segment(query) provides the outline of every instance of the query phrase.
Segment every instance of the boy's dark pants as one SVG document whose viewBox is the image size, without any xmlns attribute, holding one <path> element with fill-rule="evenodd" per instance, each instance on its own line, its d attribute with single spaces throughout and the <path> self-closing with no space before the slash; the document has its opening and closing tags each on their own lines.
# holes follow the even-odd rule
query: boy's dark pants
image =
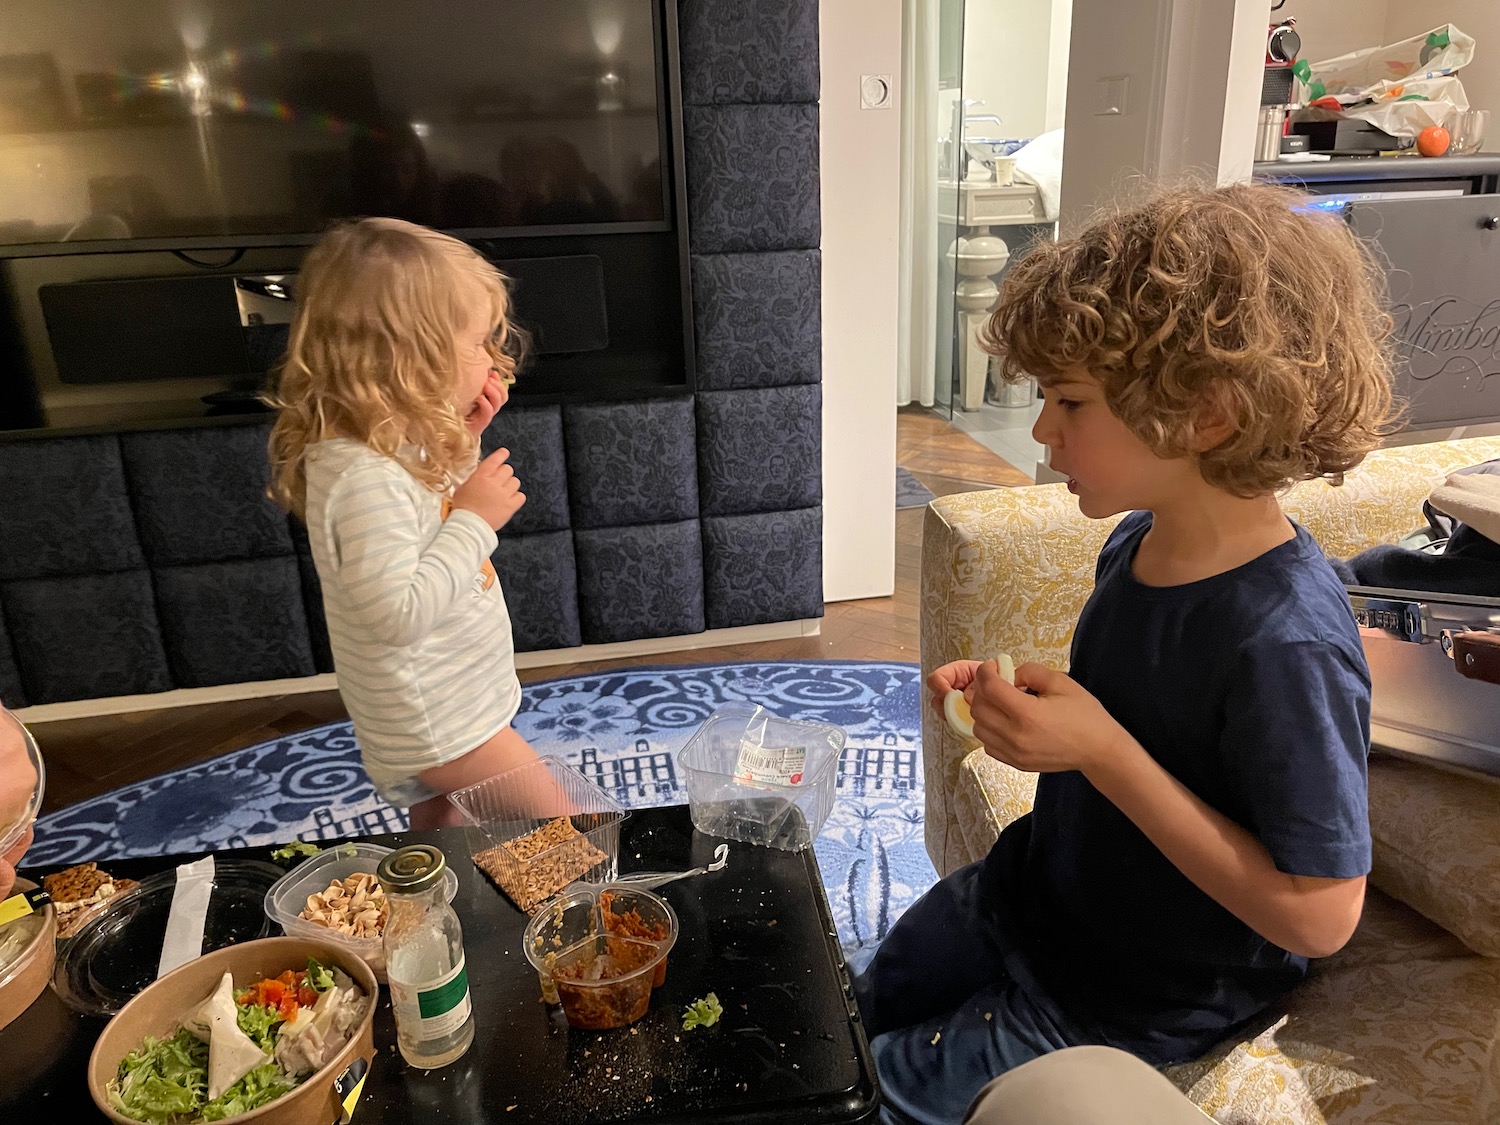
<svg viewBox="0 0 1500 1125">
<path fill-rule="evenodd" d="M 875 1057 L 887 1122 L 958 1125 L 978 1092 L 994 1077 L 1050 1051 L 1093 1041 L 1048 1006 L 1038 1006 L 1018 981 L 1034 983 L 996 916 L 995 905 L 982 901 L 979 863 L 950 873 L 902 915 L 853 986 Z"/>
</svg>

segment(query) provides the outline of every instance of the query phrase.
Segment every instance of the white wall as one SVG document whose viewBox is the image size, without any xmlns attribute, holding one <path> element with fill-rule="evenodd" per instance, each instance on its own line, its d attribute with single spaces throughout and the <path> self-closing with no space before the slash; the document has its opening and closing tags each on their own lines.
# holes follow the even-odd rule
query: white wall
<svg viewBox="0 0 1500 1125">
<path fill-rule="evenodd" d="M 1046 130 L 1052 0 L 967 0 L 964 6 L 963 97 L 984 99 L 985 105 L 973 108 L 973 113 L 998 115 L 1002 118 L 1001 137 L 1031 138 Z M 994 135 L 993 123 L 982 123 L 970 132 Z"/>
<path fill-rule="evenodd" d="M 1046 80 L 1047 94 L 1046 111 L 1044 127 L 1048 131 L 1064 127 L 1072 17 L 1072 0 L 1052 0 L 1048 50 L 1048 64 Z"/>
<path fill-rule="evenodd" d="M 1248 178 L 1263 62 L 1264 0 L 1077 0 L 1073 4 L 1060 221 L 1065 231 L 1086 219 L 1091 210 L 1156 179 L 1195 171 L 1214 183 Z M 1101 112 L 1114 101 L 1109 86 L 1122 80 L 1125 88 L 1121 114 Z"/>
<path fill-rule="evenodd" d="M 1296 19 L 1296 29 L 1302 41 L 1301 57 L 1310 63 L 1327 60 L 1356 50 L 1380 45 L 1388 41 L 1385 37 L 1388 0 L 1288 0 L 1287 4 L 1266 23 L 1292 17 Z M 1417 0 L 1413 7 L 1426 7 L 1430 11 L 1452 6 L 1448 0 Z M 1423 30 L 1447 17 L 1430 17 Z M 1484 5 L 1493 0 L 1478 0 Z"/>
<path fill-rule="evenodd" d="M 1241 0 L 1235 5 L 1216 0 L 1177 0 L 1172 5 L 1170 40 L 1163 70 L 1163 103 L 1157 151 L 1157 173 L 1165 178 L 1184 173 L 1198 173 L 1213 183 L 1249 182 L 1253 169 L 1254 141 L 1264 69 L 1265 17 L 1261 0 Z"/>
<path fill-rule="evenodd" d="M 823 405 L 824 596 L 829 601 L 889 595 L 894 589 L 895 526 L 896 384 L 900 146 L 901 0 L 824 0 L 820 3 Z M 861 110 L 859 86 L 861 74 L 889 74 L 896 89 L 891 109 Z"/>
<path fill-rule="evenodd" d="M 1131 175 L 1155 174 L 1155 157 L 1147 153 L 1156 143 L 1164 82 L 1166 45 L 1170 40 L 1171 0 L 1074 0 L 1065 120 L 1065 140 L 1060 217 L 1064 231 L 1086 217 L 1090 210 L 1119 193 Z M 1099 114 L 1102 80 L 1125 79 L 1124 113 L 1108 116 Z"/>
</svg>

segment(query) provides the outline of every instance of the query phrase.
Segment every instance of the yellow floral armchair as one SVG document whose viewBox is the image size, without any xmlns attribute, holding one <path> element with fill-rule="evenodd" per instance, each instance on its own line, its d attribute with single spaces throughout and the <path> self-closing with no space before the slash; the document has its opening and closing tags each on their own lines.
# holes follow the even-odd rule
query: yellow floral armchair
<svg viewBox="0 0 1500 1125">
<path fill-rule="evenodd" d="M 1342 952 L 1316 965 L 1309 979 L 1260 1024 L 1197 1062 L 1169 1070 L 1169 1075 L 1210 1117 L 1235 1125 L 1500 1125 L 1500 783 L 1376 756 L 1369 771 L 1376 866 L 1361 929 Z M 1061 484 L 953 495 L 933 501 L 925 516 L 921 580 L 921 652 L 924 671 L 959 658 L 985 658 L 1001 652 L 1065 669 L 1073 625 L 1092 587 L 1096 556 L 1117 520 L 1090 521 Z M 1447 472 L 1500 455 L 1500 437 L 1380 449 L 1336 488 L 1323 482 L 1300 483 L 1283 498 L 1287 513 L 1310 530 L 1330 555 L 1347 557 L 1378 543 L 1395 542 L 1421 524 L 1420 504 Z M 1029 809 L 1036 780 L 963 745 L 928 707 L 923 710 L 927 850 L 942 875 L 983 856 L 1003 827 Z"/>
</svg>

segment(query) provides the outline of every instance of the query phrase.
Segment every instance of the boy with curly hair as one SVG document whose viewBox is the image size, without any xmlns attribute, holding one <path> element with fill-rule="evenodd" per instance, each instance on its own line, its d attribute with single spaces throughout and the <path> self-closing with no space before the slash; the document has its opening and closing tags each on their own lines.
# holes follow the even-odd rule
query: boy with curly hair
<svg viewBox="0 0 1500 1125">
<path fill-rule="evenodd" d="M 1350 937 L 1360 917 L 1371 850 L 1365 794 L 1371 685 L 1348 596 L 1315 541 L 1281 512 L 1276 493 L 1298 479 L 1340 480 L 1378 443 L 1391 415 L 1390 373 L 1378 270 L 1342 221 L 1298 211 L 1299 197 L 1278 187 L 1234 186 L 1206 192 L 1176 191 L 1100 219 L 1076 237 L 1038 247 L 1012 269 L 985 335 L 1008 380 L 1036 376 L 1046 399 L 1033 433 L 1092 519 L 1125 513 L 1098 558 L 1095 588 L 1077 623 L 1068 674 L 1030 663 L 1008 684 L 994 662 L 958 661 L 936 669 L 927 681 L 938 707 L 948 690 L 963 690 L 987 754 L 1039 777 L 1033 811 L 1006 827 L 986 858 L 945 877 L 900 919 L 855 985 L 880 1075 L 887 1121 L 957 1122 L 985 1082 L 1039 1055 L 1068 1046 L 1104 1043 L 1160 1065 L 1196 1058 L 1272 1004 Z"/>
</svg>

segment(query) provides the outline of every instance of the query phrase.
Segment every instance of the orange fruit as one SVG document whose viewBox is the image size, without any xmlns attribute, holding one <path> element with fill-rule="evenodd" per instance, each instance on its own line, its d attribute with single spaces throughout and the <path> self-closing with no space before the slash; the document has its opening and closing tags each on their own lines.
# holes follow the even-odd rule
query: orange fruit
<svg viewBox="0 0 1500 1125">
<path fill-rule="evenodd" d="M 1448 130 L 1440 126 L 1433 125 L 1425 128 L 1417 135 L 1416 145 L 1418 152 L 1424 157 L 1435 157 L 1444 155 L 1449 150 L 1451 139 Z"/>
</svg>

